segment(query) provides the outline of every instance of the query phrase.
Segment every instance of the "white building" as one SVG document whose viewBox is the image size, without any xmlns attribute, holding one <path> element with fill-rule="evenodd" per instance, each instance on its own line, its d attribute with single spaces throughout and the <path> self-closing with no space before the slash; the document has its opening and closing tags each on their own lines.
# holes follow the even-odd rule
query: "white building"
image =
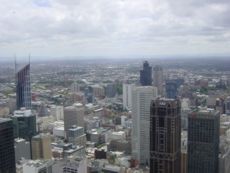
<svg viewBox="0 0 230 173">
<path fill-rule="evenodd" d="M 153 69 L 153 83 L 156 88 L 157 86 L 158 92 L 158 94 L 162 96 L 163 96 L 164 86 L 163 87 L 164 83 L 163 72 L 163 68 L 160 66 L 155 66 Z"/>
<path fill-rule="evenodd" d="M 32 113 L 32 111 L 24 108 L 22 108 L 19 110 L 14 111 L 14 115 L 12 116 L 19 117 L 27 117 L 34 116 Z"/>
<path fill-rule="evenodd" d="M 23 167 L 23 173 L 52 173 L 52 167 L 53 161 L 49 160 L 30 160 L 24 164 Z"/>
<path fill-rule="evenodd" d="M 188 129 L 188 115 L 191 111 L 190 106 L 189 107 L 190 103 L 189 99 L 185 99 L 187 98 L 181 100 L 181 128 L 185 130 Z"/>
<path fill-rule="evenodd" d="M 134 84 L 123 84 L 123 108 L 125 108 L 131 110 L 132 106 L 132 88 L 136 87 L 135 86 Z"/>
<path fill-rule="evenodd" d="M 106 138 L 106 142 L 110 142 L 112 140 L 125 140 L 126 138 L 126 136 L 125 131 L 120 131 L 116 132 L 112 132 L 105 135 L 108 136 Z"/>
<path fill-rule="evenodd" d="M 64 118 L 64 110 L 63 106 L 52 105 L 50 109 L 50 110 L 51 115 L 56 119 L 54 120 L 60 121 L 58 120 L 63 120 Z"/>
<path fill-rule="evenodd" d="M 74 159 L 62 160 L 56 161 L 56 162 L 53 167 L 53 172 L 58 173 L 87 173 L 87 161 L 84 157 L 83 159 Z"/>
<path fill-rule="evenodd" d="M 140 87 L 136 87 L 133 89 L 132 96 L 132 117 L 133 121 L 132 132 L 132 157 L 137 160 L 138 160 L 140 164 L 145 164 L 149 162 L 149 156 L 150 150 L 149 152 L 150 134 L 150 104 L 153 99 L 157 97 L 157 89 L 156 87 L 148 86 L 142 86 Z"/>
<path fill-rule="evenodd" d="M 62 126 L 58 126 L 53 128 L 53 135 L 56 137 L 64 138 L 65 136 L 64 125 Z"/>
</svg>

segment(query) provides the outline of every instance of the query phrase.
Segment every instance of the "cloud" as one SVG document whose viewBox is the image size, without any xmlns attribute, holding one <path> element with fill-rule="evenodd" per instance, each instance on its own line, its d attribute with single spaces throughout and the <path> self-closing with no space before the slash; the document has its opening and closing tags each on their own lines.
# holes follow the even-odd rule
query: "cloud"
<svg viewBox="0 0 230 173">
<path fill-rule="evenodd" d="M 53 56 L 60 55 L 99 55 L 146 54 L 164 54 L 165 52 L 177 54 L 181 54 L 183 48 L 183 53 L 190 54 L 194 53 L 201 54 L 209 53 L 209 49 L 213 47 L 218 43 L 218 48 L 222 46 L 222 49 L 216 49 L 214 53 L 220 53 L 224 52 L 229 53 L 229 46 L 230 24 L 230 2 L 227 0 L 158 0 L 118 0 L 114 1 L 102 0 L 22 0 L 10 0 L 0 0 L 3 5 L 0 6 L 1 15 L 0 16 L 0 47 L 3 50 L 2 55 L 11 55 L 15 52 L 19 54 L 26 54 L 30 52 L 37 55 L 49 55 Z M 193 49 L 199 45 L 199 51 Z"/>
</svg>

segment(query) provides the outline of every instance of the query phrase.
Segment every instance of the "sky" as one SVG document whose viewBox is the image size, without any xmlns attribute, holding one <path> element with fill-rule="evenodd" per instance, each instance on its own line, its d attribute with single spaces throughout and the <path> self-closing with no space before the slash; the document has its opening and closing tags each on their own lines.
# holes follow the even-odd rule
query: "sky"
<svg viewBox="0 0 230 173">
<path fill-rule="evenodd" d="M 0 57 L 11 57 L 15 55 L 21 57 L 25 57 L 31 54 L 31 56 L 52 57 L 67 57 L 90 56 L 94 57 L 101 56 L 116 57 L 127 56 L 179 56 L 183 55 L 196 56 L 229 55 L 230 51 L 230 0 L 0 0 Z"/>
</svg>

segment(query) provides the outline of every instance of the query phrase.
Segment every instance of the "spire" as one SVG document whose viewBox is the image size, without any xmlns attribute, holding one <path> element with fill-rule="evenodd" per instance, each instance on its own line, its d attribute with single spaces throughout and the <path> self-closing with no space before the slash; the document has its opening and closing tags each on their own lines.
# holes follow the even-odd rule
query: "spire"
<svg viewBox="0 0 230 173">
<path fill-rule="evenodd" d="M 31 53 L 29 53 L 29 65 L 30 65 Z"/>
<path fill-rule="evenodd" d="M 14 66 L 15 75 L 16 75 L 17 69 L 17 58 L 15 53 L 14 58 L 14 64 L 15 68 Z"/>
</svg>

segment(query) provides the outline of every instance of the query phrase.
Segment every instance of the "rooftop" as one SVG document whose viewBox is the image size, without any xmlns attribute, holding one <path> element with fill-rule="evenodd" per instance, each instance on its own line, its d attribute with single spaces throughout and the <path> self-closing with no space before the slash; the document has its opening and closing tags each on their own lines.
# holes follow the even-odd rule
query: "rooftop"
<svg viewBox="0 0 230 173">
<path fill-rule="evenodd" d="M 26 110 L 25 108 L 21 108 L 21 110 L 18 110 L 14 111 L 14 115 L 12 116 L 17 117 L 24 117 L 35 116 L 33 115 L 31 110 Z"/>
<path fill-rule="evenodd" d="M 37 167 L 37 168 L 42 166 L 48 163 L 50 163 L 50 161 L 48 160 L 30 160 L 24 165 L 31 167 Z"/>
<path fill-rule="evenodd" d="M 11 119 L 5 118 L 0 118 L 0 123 L 11 121 Z"/>
</svg>

